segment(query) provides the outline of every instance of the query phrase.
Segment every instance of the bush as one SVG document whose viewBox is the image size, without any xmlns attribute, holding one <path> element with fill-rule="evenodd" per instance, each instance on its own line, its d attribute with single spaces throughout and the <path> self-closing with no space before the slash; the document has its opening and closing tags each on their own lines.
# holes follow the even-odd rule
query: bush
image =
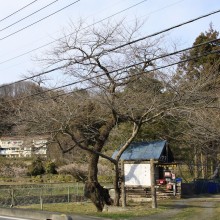
<svg viewBox="0 0 220 220">
<path fill-rule="evenodd" d="M 34 160 L 30 166 L 29 166 L 27 175 L 32 176 L 36 176 L 41 175 L 45 173 L 45 169 L 43 165 L 43 163 L 41 159 L 41 158 L 38 157 L 38 158 Z"/>
<path fill-rule="evenodd" d="M 45 170 L 47 174 L 57 174 L 57 172 L 56 168 L 57 168 L 55 163 L 51 161 L 47 161 L 49 162 L 46 162 L 45 166 Z"/>
</svg>

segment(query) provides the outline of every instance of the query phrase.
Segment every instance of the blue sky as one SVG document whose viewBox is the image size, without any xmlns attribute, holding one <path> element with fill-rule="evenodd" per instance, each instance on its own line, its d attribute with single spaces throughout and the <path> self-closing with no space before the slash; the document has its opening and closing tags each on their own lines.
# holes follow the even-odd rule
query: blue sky
<svg viewBox="0 0 220 220">
<path fill-rule="evenodd" d="M 22 75 L 27 75 L 28 70 L 34 71 L 40 69 L 40 65 L 32 61 L 33 57 L 48 48 L 44 48 L 16 59 L 10 60 L 15 57 L 48 43 L 62 36 L 62 29 L 69 25 L 70 21 L 75 22 L 80 18 L 84 18 L 89 25 L 114 14 L 142 1 L 140 0 L 83 0 L 39 23 L 5 39 L 1 39 L 32 23 L 52 13 L 75 1 L 73 0 L 59 0 L 46 9 L 23 21 L 4 30 L 3 29 L 11 24 L 46 5 L 53 2 L 55 0 L 38 0 L 27 8 L 5 20 L 0 22 L 0 71 L 1 77 L 0 84 L 13 82 L 22 79 Z M 210 12 L 220 9 L 220 0 L 147 0 L 131 9 L 123 12 L 112 18 L 114 20 L 126 18 L 128 22 L 132 22 L 135 18 L 142 19 L 146 21 L 143 28 L 142 35 L 147 35 L 175 25 Z M 212 22 L 215 29 L 220 31 L 220 13 L 219 13 L 174 30 L 167 33 L 167 37 L 181 47 L 191 46 L 195 38 L 202 32 L 208 29 L 210 23 Z M 20 0 L 18 1 L 10 0 L 0 2 L 0 20 L 5 17 L 24 6 L 34 0 Z"/>
</svg>

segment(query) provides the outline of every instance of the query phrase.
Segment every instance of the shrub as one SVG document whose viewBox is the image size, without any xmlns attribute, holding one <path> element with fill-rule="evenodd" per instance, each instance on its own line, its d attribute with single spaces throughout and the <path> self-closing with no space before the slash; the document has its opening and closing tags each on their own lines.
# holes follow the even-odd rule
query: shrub
<svg viewBox="0 0 220 220">
<path fill-rule="evenodd" d="M 55 163 L 51 161 L 47 161 L 49 162 L 46 162 L 45 166 L 45 170 L 47 174 L 57 174 L 57 172 L 56 168 L 57 168 Z"/>
<path fill-rule="evenodd" d="M 30 166 L 29 166 L 27 175 L 31 176 L 35 176 L 44 174 L 45 173 L 45 169 L 43 165 L 42 159 L 38 157 L 38 158 L 34 160 Z"/>
</svg>

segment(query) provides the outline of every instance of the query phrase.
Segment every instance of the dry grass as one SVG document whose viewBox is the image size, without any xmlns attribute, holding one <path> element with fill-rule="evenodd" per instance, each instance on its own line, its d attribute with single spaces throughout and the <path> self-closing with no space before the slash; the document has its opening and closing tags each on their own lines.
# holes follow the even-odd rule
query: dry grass
<svg viewBox="0 0 220 220">
<path fill-rule="evenodd" d="M 207 219 L 218 220 L 220 215 L 220 195 L 215 195 L 217 196 L 200 197 L 193 199 L 167 200 L 162 200 L 158 201 L 158 209 L 151 209 L 151 202 L 143 202 L 139 203 L 129 202 L 127 208 L 127 209 L 121 211 L 109 212 L 98 213 L 95 208 L 93 204 L 89 202 L 81 203 L 73 203 L 51 204 L 44 204 L 43 209 L 48 211 L 63 212 L 61 213 L 84 215 L 93 216 L 106 218 L 117 219 L 134 219 L 135 217 L 139 217 L 144 216 L 144 219 L 151 219 L 149 215 L 155 214 L 159 219 L 168 218 L 171 220 L 186 220 L 190 219 L 194 220 L 201 219 Z M 40 209 L 40 205 L 32 205 L 24 208 Z"/>
<path fill-rule="evenodd" d="M 156 209 L 152 209 L 151 207 L 151 203 L 147 203 L 145 202 L 141 203 L 137 203 L 129 202 L 129 203 L 126 209 L 122 211 L 108 212 L 97 212 L 95 207 L 92 203 L 88 202 L 78 202 L 73 203 L 68 203 L 48 204 L 44 204 L 43 206 L 43 210 L 50 211 L 72 214 L 84 215 L 101 217 L 110 218 L 114 219 L 129 218 L 141 216 L 145 216 L 147 215 L 159 213 L 164 211 L 165 207 L 161 206 L 160 207 Z M 38 210 L 40 210 L 40 205 L 32 205 L 28 206 L 24 206 L 19 208 L 28 208 Z"/>
</svg>

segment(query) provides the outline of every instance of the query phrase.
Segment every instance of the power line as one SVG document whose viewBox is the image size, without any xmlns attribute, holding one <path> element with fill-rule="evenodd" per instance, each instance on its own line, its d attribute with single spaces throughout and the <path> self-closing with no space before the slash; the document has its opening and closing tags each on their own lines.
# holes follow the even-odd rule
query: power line
<svg viewBox="0 0 220 220">
<path fill-rule="evenodd" d="M 149 0 L 144 0 L 140 2 L 129 7 L 118 12 L 114 14 L 109 16 L 110 17 L 105 18 L 100 21 L 98 21 L 98 23 L 99 23 L 114 16 L 119 14 L 130 9 L 139 5 Z M 95 25 L 97 23 L 96 21 L 96 23 L 92 24 Z"/>
<path fill-rule="evenodd" d="M 155 69 L 144 72 L 141 73 L 145 73 L 144 74 L 152 72 L 166 68 L 180 64 L 186 62 L 194 60 L 211 54 L 220 53 L 220 50 L 215 50 L 217 51 L 208 52 L 210 53 L 205 53 L 199 56 L 196 56 L 192 58 L 190 58 L 183 60 L 170 64 L 163 66 L 155 68 Z M 97 76 L 87 79 L 85 79 L 77 82 L 71 83 L 67 85 L 61 86 L 57 88 L 55 88 L 42 92 L 41 92 L 24 97 L 22 98 L 24 99 L 38 95 L 53 91 L 54 91 L 58 89 L 63 88 L 68 86 L 73 85 L 84 82 L 84 81 L 91 80 L 92 78 L 96 78 Z M 86 88 L 78 89 L 77 91 L 73 91 L 66 93 L 65 93 L 51 97 L 49 98 L 54 98 L 69 94 L 76 92 L 83 91 L 94 88 L 98 87 L 94 85 Z M 120 80 L 124 80 L 130 77 L 126 76 L 124 77 L 120 78 Z M 135 64 L 131 65 L 123 68 L 128 68 L 133 67 L 136 65 Z M 117 71 L 119 70 L 115 70 L 110 72 L 108 73 L 112 73 Z M 140 75 L 140 73 L 139 73 L 132 75 L 135 76 Z M 105 74 L 101 74 L 97 77 L 103 76 Z M 105 83 L 104 83 L 100 85 L 105 85 Z M 46 99 L 42 99 L 44 100 L 48 100 L 48 98 Z M 20 98 L 21 100 L 23 99 L 21 98 Z M 120 70 L 122 70 L 121 68 Z M 17 100 L 16 98 L 15 100 Z"/>
<path fill-rule="evenodd" d="M 47 71 L 42 72 L 44 73 L 40 73 L 38 74 L 33 76 L 27 77 L 24 79 L 19 80 L 15 82 L 7 84 L 0 86 L 0 88 L 6 87 L 12 85 L 23 82 L 27 80 L 32 79 L 39 76 L 47 74 L 51 72 L 53 72 L 57 70 L 60 70 L 60 67 L 56 67 L 58 68 L 54 68 Z"/>
<path fill-rule="evenodd" d="M 32 24 L 26 26 L 8 35 L 2 38 L 0 38 L 0 40 L 3 40 L 20 32 L 40 22 L 52 16 L 65 9 L 79 2 L 80 1 L 82 0 L 78 0 L 74 2 L 54 12 L 44 17 L 39 20 L 36 20 L 38 21 L 32 23 Z"/>
<path fill-rule="evenodd" d="M 1 22 L 14 15 L 24 9 L 36 2 L 39 0 L 34 0 L 36 1 L 33 1 L 30 3 L 19 9 L 11 14 L 10 14 L 2 19 L 0 21 Z"/>
<path fill-rule="evenodd" d="M 0 32 L 9 28 L 10 27 L 11 27 L 20 22 L 28 18 L 37 13 L 50 6 L 60 0 L 56 0 L 47 5 L 32 13 L 28 15 L 13 23 L 1 29 L 0 28 Z"/>
<path fill-rule="evenodd" d="M 220 12 L 220 9 L 209 13 L 195 18 L 179 24 L 174 26 L 172 26 L 168 28 L 158 32 L 152 33 L 154 34 L 147 35 L 141 38 L 139 38 L 135 40 L 131 41 L 121 45 L 108 50 L 106 51 L 109 52 L 110 52 L 121 48 L 128 45 L 144 40 L 148 38 L 153 37 L 158 35 L 169 31 L 174 29 L 185 25 L 196 21 L 201 19 L 215 14 Z M 72 32 L 66 36 L 58 39 L 50 43 L 49 44 L 53 43 L 59 40 L 61 40 L 67 37 L 72 35 L 75 32 Z M 114 14 L 91 25 L 94 25 L 101 22 L 114 16 L 115 14 Z M 90 24 L 89 26 L 88 26 L 82 29 L 85 29 L 91 26 Z M 143 0 L 141 3 L 144 2 Z M 130 6 L 129 8 L 131 8 Z M 117 14 L 119 13 L 115 13 Z"/>
<path fill-rule="evenodd" d="M 176 51 L 172 53 L 162 55 L 149 60 L 148 62 L 150 62 L 154 61 L 158 59 L 161 59 L 166 57 L 175 55 L 179 53 L 184 52 L 188 50 L 196 48 L 204 45 L 209 44 L 216 42 L 218 42 L 220 39 L 215 39 L 213 40 L 207 41 L 203 43 L 198 44 L 191 47 L 186 48 L 178 51 Z M 27 77 L 24 79 L 19 80 L 15 82 L 7 84 L 0 86 L 0 88 L 2 88 L 19 83 L 23 82 L 27 80 L 33 79 L 33 78 L 48 74 L 49 73 L 53 72 L 57 70 L 59 70 L 66 67 L 67 66 L 62 66 L 64 67 L 57 67 L 41 73 L 37 74 L 33 76 Z M 139 65 L 143 62 L 141 62 L 137 64 L 133 64 L 135 65 Z M 112 49 L 111 50 L 112 52 Z"/>
<path fill-rule="evenodd" d="M 208 53 L 203 53 L 202 55 L 198 56 L 197 56 L 183 60 L 170 64 L 153 69 L 148 71 L 143 72 L 141 72 L 145 74 L 148 73 L 153 72 L 159 70 L 173 66 L 186 62 L 194 60 L 212 54 L 220 53 L 220 50 L 215 50 L 217 51 L 212 51 Z M 65 95 L 71 94 L 72 93 L 81 91 L 85 91 L 89 89 L 95 88 L 98 86 L 93 86 L 95 85 L 85 88 L 79 89 L 75 91 L 70 91 L 72 92 L 65 93 L 51 97 L 49 99 L 59 97 Z M 62 88 L 66 87 L 70 85 L 74 85 L 78 83 L 81 83 L 81 81 L 79 82 L 75 82 L 71 84 L 67 85 L 64 85 Z M 121 78 L 118 81 L 124 80 L 130 77 L 126 76 Z M 48 91 L 44 91 L 43 93 L 44 93 L 56 90 L 58 88 L 55 88 Z M 133 67 L 136 65 L 134 64 L 126 67 L 125 68 Z M 137 76 L 141 74 L 139 73 L 137 73 L 131 76 Z M 33 94 L 33 96 L 38 95 L 40 94 Z M 99 77 L 105 74 L 101 74 L 101 75 L 97 77 Z M 104 83 L 100 85 L 104 85 L 107 83 Z M 42 100 L 48 100 L 49 98 L 45 99 Z M 26 98 L 30 98 L 28 97 L 24 97 L 24 99 Z M 117 70 L 113 71 L 116 72 Z M 91 80 L 89 79 L 88 79 L 86 80 Z M 84 80 L 82 81 L 87 81 L 85 80 Z M 93 78 L 95 78 L 94 76 Z M 31 94 L 30 96 L 32 96 Z"/>
<path fill-rule="evenodd" d="M 66 37 L 62 37 L 60 38 L 59 38 L 55 40 L 43 45 L 33 49 L 24 53 L 9 59 L 1 62 L 0 61 L 0 65 L 10 61 L 21 57 L 37 50 L 41 49 L 54 43 L 65 38 Z M 145 0 L 143 1 L 142 1 L 129 7 L 118 12 L 111 15 L 96 22 L 90 25 L 89 25 L 82 29 L 80 30 L 83 30 L 95 25 L 104 21 L 115 16 L 116 15 L 117 15 L 134 7 L 143 3 L 149 0 Z M 72 34 L 66 35 L 69 36 L 74 33 L 70 33 Z"/>
<path fill-rule="evenodd" d="M 152 33 L 154 34 L 147 35 L 141 38 L 139 38 L 135 40 L 128 42 L 124 44 L 122 44 L 116 47 L 106 50 L 106 52 L 111 52 L 121 48 L 138 42 L 144 40 L 148 38 L 157 36 L 158 35 L 169 31 L 182 26 L 196 21 L 201 19 L 212 15 L 220 12 L 220 9 L 212 12 L 198 17 L 187 21 L 171 27 L 158 32 Z M 100 54 L 100 53 L 96 55 L 94 56 L 99 56 Z M 66 36 L 69 36 L 73 33 L 70 34 Z"/>
<path fill-rule="evenodd" d="M 125 46 L 130 45 L 139 41 L 145 40 L 146 39 L 160 34 L 173 29 L 190 23 L 203 18 L 220 12 L 220 10 L 219 10 L 212 12 L 198 17 L 185 22 L 179 24 L 163 30 L 141 38 L 135 40 L 110 49 L 106 51 L 109 52 L 116 50 Z M 0 88 L 10 85 L 14 84 L 39 76 L 52 72 L 59 69 L 64 68 L 62 67 L 58 67 L 53 69 L 52 69 L 36 75 L 20 80 L 17 81 L 6 85 L 0 86 Z M 77 2 L 81 0 L 79 0 L 73 3 L 72 4 L 76 3 Z M 54 41 L 50 43 L 53 43 L 57 41 L 57 40 Z M 69 37 L 72 33 L 68 35 Z M 96 56 L 99 55 L 98 53 Z M 99 21 L 100 22 L 104 20 Z M 96 21 L 95 25 L 97 23 Z M 87 28 L 90 26 L 86 27 Z M 62 39 L 64 38 L 59 38 Z M 144 2 L 143 0 L 142 2 Z M 106 17 L 105 19 L 107 19 Z"/>
<path fill-rule="evenodd" d="M 172 26 L 168 28 L 161 31 L 157 32 L 154 33 L 135 40 L 119 46 L 108 50 L 108 52 L 110 52 L 114 50 L 116 50 L 125 46 L 130 45 L 139 41 L 145 40 L 145 39 L 159 35 L 159 34 L 167 32 L 171 30 L 182 26 L 196 21 L 201 19 L 212 15 L 220 12 L 220 10 L 218 10 L 198 17 L 187 21 L 174 26 Z M 67 36 L 63 37 L 48 43 L 39 47 L 24 53 L 10 59 L 4 61 L 0 63 L 1 64 L 2 64 L 15 59 L 23 56 L 29 53 L 30 53 L 54 43 L 65 38 Z M 101 20 L 95 23 L 84 28 L 84 29 L 94 25 L 103 21 L 109 18 L 109 17 L 106 18 Z M 70 33 L 72 34 L 66 35 L 69 36 L 74 33 Z M 27 80 L 27 79 L 22 80 L 22 81 Z M 19 82 L 21 82 L 20 80 L 16 82 Z M 115 15 L 111 15 L 111 17 L 113 16 Z M 17 83 L 15 82 L 11 84 Z M 32 76 L 33 78 L 35 77 L 33 76 Z M 117 12 L 116 14 L 118 14 Z M 38 76 L 37 74 L 36 76 Z M 29 79 L 31 78 L 27 78 Z"/>
<path fill-rule="evenodd" d="M 19 100 L 23 100 L 27 98 L 39 95 L 59 89 L 85 82 L 105 75 L 106 74 L 101 74 L 85 79 L 79 80 L 75 82 L 71 83 L 61 86 L 47 90 L 33 94 L 29 95 L 24 97 L 18 98 L 4 102 L 5 103 L 6 103 Z M 152 70 L 146 71 L 144 72 L 145 74 L 151 72 L 166 68 L 180 64 L 186 62 L 200 58 L 208 55 L 213 54 L 220 53 L 220 50 L 217 50 L 213 51 L 201 54 L 198 56 L 196 56 L 183 60 L 170 64 L 164 66 L 158 67 Z M 112 74 L 112 73 L 120 71 L 137 66 L 138 65 L 145 63 L 146 61 L 142 61 L 144 62 L 141 62 L 124 67 L 114 70 L 108 72 L 108 74 Z M 184 51 L 189 49 L 190 48 L 188 48 L 168 54 L 157 57 L 152 59 L 148 61 L 147 62 L 155 61 L 155 60 L 170 56 Z M 126 76 L 122 78 L 119 79 L 122 80 L 129 78 Z M 79 91 L 89 89 L 87 88 L 83 88 L 85 89 L 79 89 Z M 134 74 L 133 76 L 138 75 L 141 73 L 136 73 L 138 74 Z M 94 86 L 90 87 L 88 88 L 95 88 L 95 86 Z M 64 93 L 63 95 L 67 94 L 68 93 Z M 191 47 L 190 49 L 192 48 L 194 48 L 195 47 Z M 194 46 L 197 47 L 199 46 Z"/>
<path fill-rule="evenodd" d="M 48 43 L 39 47 L 38 47 L 26 52 L 19 55 L 11 58 L 7 60 L 0 62 L 0 65 L 13 60 L 21 57 L 35 51 L 45 47 L 46 46 L 50 46 L 48 45 L 55 43 L 53 42 L 57 42 L 55 41 Z"/>
<path fill-rule="evenodd" d="M 181 2 L 186 1 L 184 0 L 180 0 L 178 1 L 177 1 L 173 3 L 167 5 L 155 10 L 148 13 L 147 14 L 140 17 L 139 18 L 145 17 L 157 12 L 158 12 L 165 9 L 180 3 Z"/>
<path fill-rule="evenodd" d="M 114 48 L 114 50 L 116 50 L 128 45 L 144 40 L 148 38 L 153 37 L 166 32 L 182 26 L 196 21 L 201 19 L 215 14 L 220 12 L 220 9 L 212 12 L 198 17 L 187 21 L 171 27 L 158 32 L 156 32 L 152 34 L 145 36 L 136 40 L 131 41 L 127 43 Z M 109 52 L 111 51 L 113 50 L 109 50 Z"/>
</svg>

